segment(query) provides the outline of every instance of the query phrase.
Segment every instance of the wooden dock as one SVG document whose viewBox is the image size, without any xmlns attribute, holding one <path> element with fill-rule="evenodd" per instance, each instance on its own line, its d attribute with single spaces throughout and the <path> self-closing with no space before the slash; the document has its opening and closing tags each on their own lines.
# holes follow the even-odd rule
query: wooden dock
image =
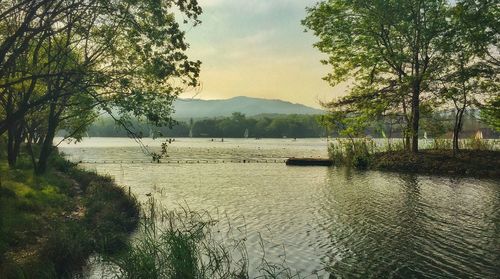
<svg viewBox="0 0 500 279">
<path fill-rule="evenodd" d="M 333 165 L 333 161 L 329 159 L 323 158 L 288 158 L 290 159 L 286 160 L 286 165 L 301 166 L 331 166 Z"/>
</svg>

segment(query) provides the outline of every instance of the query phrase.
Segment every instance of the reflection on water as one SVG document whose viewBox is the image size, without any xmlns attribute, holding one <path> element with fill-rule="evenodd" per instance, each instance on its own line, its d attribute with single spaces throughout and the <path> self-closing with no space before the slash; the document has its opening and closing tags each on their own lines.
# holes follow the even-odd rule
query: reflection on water
<svg viewBox="0 0 500 279">
<path fill-rule="evenodd" d="M 315 273 L 321 276 L 366 278 L 387 277 L 403 278 L 422 277 L 498 278 L 500 271 L 500 182 L 471 179 L 453 179 L 427 176 L 374 172 L 361 172 L 339 168 L 311 167 L 290 167 L 283 164 L 250 164 L 228 163 L 206 164 L 169 164 L 131 163 L 131 160 L 148 160 L 136 145 L 124 139 L 92 139 L 78 145 L 63 146 L 62 150 L 74 161 L 119 161 L 124 163 L 107 164 L 95 163 L 83 166 L 114 176 L 120 184 L 128 186 L 144 201 L 150 192 L 169 209 L 185 203 L 192 209 L 208 210 L 215 216 L 228 215 L 233 227 L 242 228 L 240 233 L 245 234 L 252 267 L 258 266 L 261 259 L 260 235 L 264 243 L 268 260 L 280 262 L 285 258 L 289 265 L 305 274 Z M 284 158 L 294 156 L 326 156 L 325 142 L 318 140 L 231 140 L 221 143 L 200 139 L 180 139 L 170 147 L 170 159 L 229 158 Z M 145 142 L 153 147 L 160 143 Z"/>
</svg>

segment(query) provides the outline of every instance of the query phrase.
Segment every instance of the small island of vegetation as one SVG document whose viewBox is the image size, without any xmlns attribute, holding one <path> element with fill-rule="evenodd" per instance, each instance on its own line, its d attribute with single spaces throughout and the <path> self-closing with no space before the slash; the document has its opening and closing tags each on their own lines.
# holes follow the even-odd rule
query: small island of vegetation
<svg viewBox="0 0 500 279">
<path fill-rule="evenodd" d="M 473 174 L 498 177 L 499 161 L 499 151 L 494 151 L 496 142 L 482 142 L 481 130 L 475 138 L 464 141 L 460 140 L 464 124 L 464 116 L 474 108 L 480 110 L 473 115 L 494 129 L 500 130 L 499 94 L 498 21 L 498 8 L 492 2 L 463 0 L 452 4 L 445 1 L 434 1 L 398 2 L 382 1 L 370 3 L 351 1 L 324 1 L 308 9 L 308 16 L 302 23 L 320 39 L 315 46 L 329 57 L 322 62 L 332 67 L 332 72 L 324 79 L 334 86 L 342 82 L 348 82 L 352 84 L 348 94 L 323 105 L 330 111 L 321 121 L 329 128 L 349 139 L 331 147 L 332 158 L 336 161 L 348 161 L 358 167 L 444 174 Z M 365 140 L 366 128 L 377 123 L 383 123 L 379 127 L 380 134 L 389 141 L 385 149 L 375 148 Z M 451 142 L 440 138 L 449 130 L 443 127 L 442 114 L 443 110 L 452 110 L 453 116 L 449 124 L 451 128 Z M 422 150 L 422 138 L 434 138 L 435 147 L 425 146 L 436 150 Z M 394 128 L 401 131 L 402 140 L 395 146 L 391 146 Z M 445 145 L 449 151 L 439 150 Z M 440 141 L 446 143 L 438 147 Z"/>
</svg>

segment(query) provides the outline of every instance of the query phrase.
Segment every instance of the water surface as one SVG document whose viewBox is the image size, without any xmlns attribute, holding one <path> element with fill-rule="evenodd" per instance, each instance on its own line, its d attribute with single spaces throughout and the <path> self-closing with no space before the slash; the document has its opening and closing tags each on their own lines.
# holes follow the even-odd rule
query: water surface
<svg viewBox="0 0 500 279">
<path fill-rule="evenodd" d="M 286 166 L 282 159 L 293 156 L 326 157 L 326 141 L 318 139 L 277 139 L 271 140 L 227 139 L 223 142 L 206 139 L 178 139 L 169 146 L 169 157 L 160 164 L 153 164 L 134 141 L 127 139 L 105 138 L 92 138 L 77 144 L 64 145 L 60 148 L 72 161 L 80 161 L 85 168 L 112 175 L 119 184 L 129 187 L 143 202 L 147 199 L 146 194 L 150 193 L 167 208 L 175 208 L 182 204 L 196 210 L 207 210 L 214 216 L 222 216 L 229 219 L 236 232 L 245 236 L 252 267 L 257 268 L 263 255 L 260 241 L 264 243 L 267 260 L 278 263 L 283 261 L 303 275 L 313 274 L 322 278 L 334 277 L 351 278 L 500 278 L 500 185 L 498 181 L 377 172 L 373 171 L 361 172 L 339 168 Z M 150 150 L 158 150 L 160 141 L 144 140 Z"/>
</svg>

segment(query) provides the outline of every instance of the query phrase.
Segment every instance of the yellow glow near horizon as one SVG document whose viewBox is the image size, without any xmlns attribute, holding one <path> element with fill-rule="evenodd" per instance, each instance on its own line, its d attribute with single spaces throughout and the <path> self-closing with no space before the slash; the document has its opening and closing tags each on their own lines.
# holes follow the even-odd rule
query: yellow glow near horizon
<svg viewBox="0 0 500 279">
<path fill-rule="evenodd" d="M 346 86 L 330 87 L 322 78 L 330 70 L 319 62 L 323 56 L 312 45 L 315 39 L 311 33 L 304 33 L 300 21 L 305 15 L 305 8 L 314 4 L 313 0 L 248 0 L 244 1 L 226 0 L 201 0 L 200 3 L 204 10 L 202 24 L 188 31 L 187 38 L 191 46 L 189 54 L 192 59 L 202 60 L 201 85 L 195 98 L 208 99 L 223 99 L 239 96 L 245 96 L 272 99 L 280 99 L 319 108 L 319 101 L 327 101 L 346 92 Z M 194 92 L 187 92 L 180 97 L 193 97 Z"/>
</svg>

